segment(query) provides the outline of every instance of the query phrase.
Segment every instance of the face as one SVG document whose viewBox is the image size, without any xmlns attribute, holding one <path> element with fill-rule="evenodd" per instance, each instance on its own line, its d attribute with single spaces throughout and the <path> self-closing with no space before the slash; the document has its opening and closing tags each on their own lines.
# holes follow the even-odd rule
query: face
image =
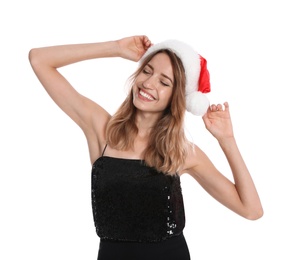
<svg viewBox="0 0 291 260">
<path fill-rule="evenodd" d="M 133 88 L 133 102 L 136 108 L 144 112 L 161 113 L 167 108 L 170 102 L 173 91 L 174 81 L 174 76 L 172 67 L 170 59 L 166 53 L 160 53 L 155 55 L 144 68 L 137 76 Z"/>
</svg>

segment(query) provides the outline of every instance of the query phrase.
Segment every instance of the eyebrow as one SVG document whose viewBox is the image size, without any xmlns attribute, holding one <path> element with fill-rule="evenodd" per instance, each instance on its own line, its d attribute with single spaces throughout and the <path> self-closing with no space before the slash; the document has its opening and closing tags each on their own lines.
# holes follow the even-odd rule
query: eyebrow
<svg viewBox="0 0 291 260">
<path fill-rule="evenodd" d="M 165 74 L 162 73 L 161 75 L 166 78 L 170 80 L 173 85 L 173 82 L 171 78 Z M 154 70 L 153 65 L 152 67 L 149 63 L 145 66 L 149 66 L 152 70 Z"/>
</svg>

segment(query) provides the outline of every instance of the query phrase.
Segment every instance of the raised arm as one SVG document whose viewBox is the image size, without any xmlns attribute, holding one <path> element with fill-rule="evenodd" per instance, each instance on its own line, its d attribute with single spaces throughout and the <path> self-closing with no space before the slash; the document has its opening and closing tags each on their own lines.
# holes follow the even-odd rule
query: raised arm
<svg viewBox="0 0 291 260">
<path fill-rule="evenodd" d="M 146 36 L 135 36 L 113 41 L 95 43 L 66 45 L 31 49 L 29 53 L 29 59 L 35 73 L 43 86 L 51 97 L 62 110 L 66 113 L 82 128 L 89 124 L 91 113 L 97 109 L 99 113 L 106 115 L 105 111 L 78 93 L 58 71 L 57 69 L 67 65 L 85 60 L 109 57 L 120 57 L 136 61 L 140 59 L 145 50 L 150 46 L 150 42 Z"/>
<path fill-rule="evenodd" d="M 59 107 L 70 117 L 84 130 L 90 125 L 90 118 L 93 112 L 97 112 L 104 121 L 108 116 L 104 110 L 90 100 L 79 94 L 71 85 L 60 73 L 57 69 L 67 65 L 85 60 L 104 57 L 112 57 L 118 55 L 118 45 L 114 42 L 106 42 L 102 43 L 82 44 L 55 46 L 32 49 L 29 54 L 29 59 L 32 67 L 36 75 L 43 86 L 50 96 Z"/>
<path fill-rule="evenodd" d="M 225 109 L 223 109 L 222 105 L 212 105 L 203 117 L 204 122 L 206 127 L 217 140 L 228 161 L 234 180 L 234 184 L 218 171 L 206 155 L 196 146 L 194 163 L 188 170 L 189 174 L 193 176 L 207 192 L 224 205 L 238 214 L 248 219 L 254 220 L 260 218 L 263 214 L 262 206 L 254 183 L 237 145 L 233 132 L 228 103 L 225 103 Z"/>
<path fill-rule="evenodd" d="M 103 108 L 94 102 L 77 92 L 58 70 L 61 67 L 78 62 L 91 59 L 111 57 L 120 57 L 134 61 L 138 61 L 151 44 L 149 40 L 146 36 L 134 36 L 112 41 L 83 44 L 79 44 L 63 45 L 39 48 L 32 49 L 29 53 L 29 59 L 32 67 L 36 75 L 43 86 L 53 100 L 67 115 L 81 127 L 88 139 L 89 136 L 97 136 L 98 141 L 105 138 L 104 133 L 105 128 L 110 116 Z"/>
</svg>

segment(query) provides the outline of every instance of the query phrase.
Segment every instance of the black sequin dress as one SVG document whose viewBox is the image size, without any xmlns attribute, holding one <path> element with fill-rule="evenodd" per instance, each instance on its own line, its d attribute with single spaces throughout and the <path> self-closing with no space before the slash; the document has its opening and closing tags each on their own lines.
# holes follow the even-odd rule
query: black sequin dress
<svg viewBox="0 0 291 260">
<path fill-rule="evenodd" d="M 178 175 L 172 176 L 158 172 L 152 168 L 145 165 L 143 160 L 117 158 L 105 156 L 103 156 L 96 160 L 92 167 L 92 204 L 94 221 L 97 234 L 100 238 L 98 260 L 153 260 L 157 259 L 161 260 L 165 259 L 170 260 L 190 260 L 188 248 L 183 233 L 185 222 L 184 206 L 180 183 L 180 179 Z"/>
</svg>

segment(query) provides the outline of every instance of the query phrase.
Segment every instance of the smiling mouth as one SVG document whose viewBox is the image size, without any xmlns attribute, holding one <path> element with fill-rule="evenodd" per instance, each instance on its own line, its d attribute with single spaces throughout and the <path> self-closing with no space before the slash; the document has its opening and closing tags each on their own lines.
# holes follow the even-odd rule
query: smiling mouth
<svg viewBox="0 0 291 260">
<path fill-rule="evenodd" d="M 148 100 L 153 101 L 155 100 L 155 98 L 149 94 L 140 89 L 139 90 L 139 95 Z"/>
</svg>

